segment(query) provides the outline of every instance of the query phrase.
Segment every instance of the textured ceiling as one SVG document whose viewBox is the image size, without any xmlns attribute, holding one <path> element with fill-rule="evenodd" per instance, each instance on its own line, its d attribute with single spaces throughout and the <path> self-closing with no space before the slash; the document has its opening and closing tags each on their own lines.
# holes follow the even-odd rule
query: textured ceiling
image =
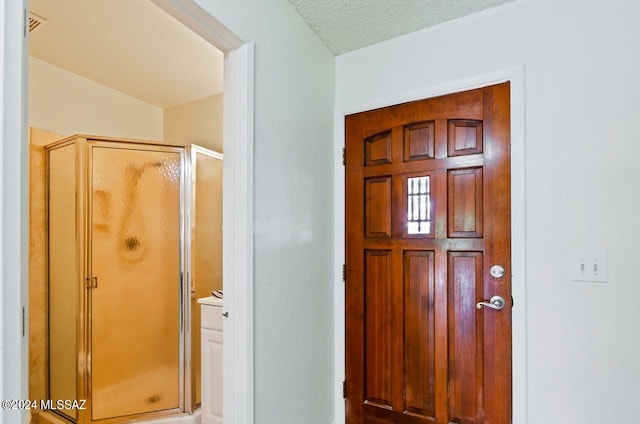
<svg viewBox="0 0 640 424">
<path fill-rule="evenodd" d="M 165 108 L 184 103 L 221 92 L 223 88 L 222 77 L 223 54 L 147 0 L 30 0 L 31 11 L 48 20 L 30 35 L 30 54 L 42 60 L 85 77 L 154 105 Z M 289 0 L 303 18 L 333 52 L 340 54 L 514 0 Z"/>
<path fill-rule="evenodd" d="M 288 0 L 334 54 L 340 54 L 457 18 L 515 0 Z"/>
<path fill-rule="evenodd" d="M 31 12 L 48 20 L 29 35 L 30 55 L 42 60 L 159 107 L 165 108 L 185 103 L 222 92 L 223 54 L 199 36 L 189 30 L 149 0 L 30 0 Z"/>
</svg>

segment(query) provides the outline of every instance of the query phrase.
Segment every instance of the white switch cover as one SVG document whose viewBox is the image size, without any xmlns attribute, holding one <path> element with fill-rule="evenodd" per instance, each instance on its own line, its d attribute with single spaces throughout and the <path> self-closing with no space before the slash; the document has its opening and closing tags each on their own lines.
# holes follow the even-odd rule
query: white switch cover
<svg viewBox="0 0 640 424">
<path fill-rule="evenodd" d="M 608 264 L 606 252 L 597 252 L 581 251 L 579 252 L 574 252 L 570 260 L 570 277 L 571 281 L 601 282 L 605 283 L 608 282 Z"/>
</svg>

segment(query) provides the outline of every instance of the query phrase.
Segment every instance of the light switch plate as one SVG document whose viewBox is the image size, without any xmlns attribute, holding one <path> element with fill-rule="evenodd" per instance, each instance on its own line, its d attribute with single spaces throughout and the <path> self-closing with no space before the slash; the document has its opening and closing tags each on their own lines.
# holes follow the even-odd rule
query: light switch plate
<svg viewBox="0 0 640 424">
<path fill-rule="evenodd" d="M 605 283 L 608 282 L 608 262 L 606 252 L 588 251 L 576 251 L 571 256 L 569 265 L 570 267 L 570 281 L 601 282 Z"/>
</svg>

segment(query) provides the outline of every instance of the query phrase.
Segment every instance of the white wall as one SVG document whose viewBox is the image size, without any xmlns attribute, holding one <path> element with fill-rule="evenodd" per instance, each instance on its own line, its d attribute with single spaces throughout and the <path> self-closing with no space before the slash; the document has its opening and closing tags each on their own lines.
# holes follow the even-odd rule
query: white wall
<svg viewBox="0 0 640 424">
<path fill-rule="evenodd" d="M 640 141 L 636 128 L 640 111 L 640 54 L 639 2 L 632 0 L 605 2 L 570 0 L 519 0 L 519 1 L 337 57 L 336 62 L 336 110 L 356 109 L 359 104 L 513 66 L 525 65 L 526 115 L 526 246 L 517 246 L 526 250 L 527 364 L 527 424 L 626 422 L 634 416 L 640 385 L 640 286 L 634 265 L 640 231 L 640 198 L 637 193 L 640 170 L 635 161 L 640 156 Z M 580 249 L 607 251 L 609 262 L 609 284 L 569 282 L 568 255 Z"/>
<path fill-rule="evenodd" d="M 260 424 L 330 424 L 333 420 L 333 407 L 332 224 L 332 143 L 334 76 L 334 57 L 286 0 L 221 2 L 214 0 L 197 0 L 200 4 L 242 40 L 255 42 L 254 200 L 255 404 L 255 423 Z"/>
<path fill-rule="evenodd" d="M 49 64 L 31 56 L 29 60 L 29 125 L 65 135 L 82 134 L 163 141 L 163 109 L 147 103 L 58 67 Z"/>
<path fill-rule="evenodd" d="M 184 104 L 164 109 L 164 136 L 167 141 L 179 144 L 196 144 L 216 151 L 222 153 L 222 130 L 223 108 L 223 94 L 218 94 Z"/>
</svg>

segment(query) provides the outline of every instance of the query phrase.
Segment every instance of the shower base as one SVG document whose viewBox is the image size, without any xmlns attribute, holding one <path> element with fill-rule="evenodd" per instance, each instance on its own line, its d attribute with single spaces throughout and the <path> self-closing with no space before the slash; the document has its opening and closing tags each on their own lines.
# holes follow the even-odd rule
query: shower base
<svg viewBox="0 0 640 424">
<path fill-rule="evenodd" d="M 131 420 L 124 419 L 117 423 L 133 423 L 156 424 L 201 424 L 201 411 L 199 408 L 191 414 L 186 414 L 176 415 L 159 418 L 157 417 L 149 419 L 142 419 L 138 418 Z M 36 424 L 69 424 L 70 422 L 63 419 L 54 413 L 46 411 L 38 413 Z"/>
</svg>

